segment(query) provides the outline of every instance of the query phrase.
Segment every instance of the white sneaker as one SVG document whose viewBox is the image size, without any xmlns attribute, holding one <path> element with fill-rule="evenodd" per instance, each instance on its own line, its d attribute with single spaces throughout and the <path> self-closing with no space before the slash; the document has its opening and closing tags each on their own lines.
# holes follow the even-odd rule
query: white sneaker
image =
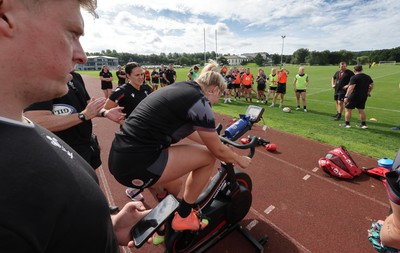
<svg viewBox="0 0 400 253">
<path fill-rule="evenodd" d="M 227 99 L 224 99 L 224 103 L 227 103 Z"/>
<path fill-rule="evenodd" d="M 144 197 L 141 193 L 137 194 L 139 191 L 139 189 L 131 188 L 127 188 L 125 192 L 128 197 L 132 200 L 137 201 L 141 201 L 145 198 Z"/>
<path fill-rule="evenodd" d="M 268 107 L 274 107 L 276 105 L 273 103 Z"/>
<path fill-rule="evenodd" d="M 296 107 L 296 110 L 300 110 L 300 107 Z"/>
<path fill-rule="evenodd" d="M 279 108 L 282 108 L 284 106 L 281 104 L 280 103 Z"/>
<path fill-rule="evenodd" d="M 366 125 L 356 125 L 356 127 L 363 129 L 367 129 L 369 127 Z"/>
<path fill-rule="evenodd" d="M 258 100 L 255 102 L 259 103 L 261 101 Z"/>
<path fill-rule="evenodd" d="M 304 112 L 307 112 L 307 109 L 304 109 Z"/>
</svg>

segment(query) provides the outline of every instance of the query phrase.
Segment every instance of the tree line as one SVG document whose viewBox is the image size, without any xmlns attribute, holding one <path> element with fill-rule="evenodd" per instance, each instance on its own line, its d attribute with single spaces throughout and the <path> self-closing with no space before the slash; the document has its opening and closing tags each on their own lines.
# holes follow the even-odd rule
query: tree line
<svg viewBox="0 0 400 253">
<path fill-rule="evenodd" d="M 291 55 L 282 55 L 282 61 L 285 64 L 297 64 L 306 63 L 312 65 L 337 65 L 340 61 L 345 61 L 349 64 L 368 64 L 373 62 L 386 61 L 393 61 L 400 62 L 400 47 L 391 49 L 373 50 L 367 51 L 353 52 L 345 50 L 335 51 L 323 50 L 325 51 L 311 51 L 305 48 L 301 48 L 297 50 Z M 191 66 L 197 64 L 202 65 L 209 59 L 217 59 L 221 65 L 229 65 L 227 60 L 223 55 L 218 55 L 214 51 L 203 53 L 165 53 L 145 55 L 134 53 L 119 52 L 107 49 L 100 52 L 87 53 L 88 56 L 109 56 L 118 58 L 121 65 L 124 65 L 130 61 L 134 61 L 144 65 L 150 65 L 167 64 L 171 63 L 184 66 Z M 252 61 L 261 67 L 268 64 L 277 65 L 281 63 L 281 54 L 270 54 L 266 53 L 266 59 L 259 52 Z"/>
</svg>

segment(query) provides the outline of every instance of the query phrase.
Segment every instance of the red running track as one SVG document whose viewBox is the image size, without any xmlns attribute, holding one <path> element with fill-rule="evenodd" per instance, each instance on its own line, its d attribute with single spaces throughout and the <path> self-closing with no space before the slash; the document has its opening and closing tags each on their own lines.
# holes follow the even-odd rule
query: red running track
<svg viewBox="0 0 400 253">
<path fill-rule="evenodd" d="M 272 153 L 260 147 L 257 150 L 251 165 L 246 171 L 251 177 L 253 181 L 253 202 L 250 212 L 240 224 L 247 229 L 256 239 L 261 239 L 265 233 L 270 237 L 264 248 L 264 252 L 286 252 L 375 252 L 367 238 L 367 233 L 372 221 L 385 218 L 388 213 L 389 203 L 383 184 L 379 180 L 363 175 L 352 181 L 339 180 L 331 177 L 319 169 L 316 161 L 328 151 L 334 147 L 271 129 L 262 132 L 261 126 L 255 126 L 250 134 L 259 136 L 277 144 L 277 151 Z M 94 131 L 98 136 L 102 149 L 102 155 L 103 165 L 97 171 L 103 190 L 111 204 L 122 206 L 129 200 L 125 195 L 125 187 L 116 182 L 108 171 L 107 162 L 109 149 L 115 132 L 119 127 L 114 123 L 106 119 L 94 118 Z M 254 247 L 237 232 L 233 232 L 208 251 L 214 253 L 255 252 Z M 98 78 L 83 76 L 90 95 L 94 97 L 103 96 Z M 353 158 L 360 167 L 376 166 L 376 159 L 358 155 L 350 151 Z M 133 252 L 164 252 L 164 248 L 151 245 L 146 245 L 139 249 L 134 249 Z M 225 126 L 231 121 L 230 117 L 216 114 L 216 120 Z M 144 191 L 145 205 L 154 206 L 155 202 L 149 193 Z M 128 248 L 122 247 L 120 252 L 132 252 Z"/>
</svg>

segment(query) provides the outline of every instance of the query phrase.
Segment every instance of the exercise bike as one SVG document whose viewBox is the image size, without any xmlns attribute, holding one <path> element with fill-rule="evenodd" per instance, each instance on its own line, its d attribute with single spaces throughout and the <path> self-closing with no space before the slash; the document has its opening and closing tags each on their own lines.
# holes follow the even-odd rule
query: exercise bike
<svg viewBox="0 0 400 253">
<path fill-rule="evenodd" d="M 165 242 L 166 252 L 171 253 L 194 252 L 204 252 L 233 231 L 237 230 L 254 245 L 258 252 L 263 252 L 263 245 L 267 242 L 268 238 L 266 234 L 261 240 L 257 240 L 241 226 L 238 224 L 247 214 L 250 209 L 252 202 L 252 181 L 248 174 L 238 169 L 235 169 L 233 164 L 221 162 L 221 166 L 211 180 L 205 190 L 199 197 L 195 204 L 195 210 L 199 213 L 200 217 L 208 219 L 209 223 L 205 228 L 198 231 L 174 231 L 171 227 L 172 214 L 165 224 Z M 252 128 L 253 124 L 259 122 L 265 109 L 257 106 L 250 105 L 245 114 L 239 116 L 242 118 L 230 126 L 220 138 L 223 143 L 239 149 L 250 149 L 248 156 L 252 157 L 257 146 L 269 144 L 269 141 L 253 136 L 248 137 L 249 141 L 245 144 L 241 144 L 234 142 Z M 217 129 L 219 135 L 222 128 L 220 124 Z"/>
</svg>

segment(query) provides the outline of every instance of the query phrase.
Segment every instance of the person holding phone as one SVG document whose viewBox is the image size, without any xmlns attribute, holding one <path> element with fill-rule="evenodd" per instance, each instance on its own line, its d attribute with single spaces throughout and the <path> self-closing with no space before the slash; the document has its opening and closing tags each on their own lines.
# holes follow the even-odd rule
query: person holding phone
<svg viewBox="0 0 400 253">
<path fill-rule="evenodd" d="M 104 252 L 114 253 L 119 251 L 119 245 L 133 245 L 130 233 L 132 226 L 148 213 L 141 202 L 128 202 L 119 213 L 111 217 L 108 202 L 100 187 L 95 171 L 82 157 L 60 138 L 46 129 L 34 123 L 23 116 L 23 109 L 35 102 L 46 101 L 65 95 L 68 91 L 67 83 L 72 79 L 71 72 L 76 64 L 84 64 L 87 58 L 79 40 L 84 32 L 84 28 L 81 7 L 95 15 L 96 0 L 27 1 L 17 0 L 1 0 L 0 5 L 0 53 L 1 57 L 0 80 L 1 91 L 0 96 L 0 201 L 3 205 L 0 209 L 0 252 L 5 253 L 15 252 L 70 253 Z M 25 71 L 21 71 L 21 59 L 28 62 Z M 52 30 L 47 26 L 51 22 Z"/>
<path fill-rule="evenodd" d="M 120 131 L 116 133 L 110 152 L 109 161 L 109 170 L 119 182 L 125 186 L 137 188 L 162 187 L 178 180 L 188 174 L 185 184 L 182 201 L 179 208 L 172 221 L 172 228 L 177 231 L 188 230 L 198 230 L 205 226 L 193 210 L 193 205 L 207 184 L 215 168 L 216 159 L 235 164 L 243 168 L 248 167 L 251 161 L 250 157 L 238 155 L 221 142 L 215 128 L 215 120 L 211 105 L 216 103 L 226 88 L 226 82 L 219 72 L 217 63 L 211 60 L 195 81 L 178 82 L 151 94 L 138 105 L 126 120 Z M 179 142 L 187 137 L 200 144 L 190 144 Z M 167 188 L 169 193 L 177 190 Z"/>
</svg>

